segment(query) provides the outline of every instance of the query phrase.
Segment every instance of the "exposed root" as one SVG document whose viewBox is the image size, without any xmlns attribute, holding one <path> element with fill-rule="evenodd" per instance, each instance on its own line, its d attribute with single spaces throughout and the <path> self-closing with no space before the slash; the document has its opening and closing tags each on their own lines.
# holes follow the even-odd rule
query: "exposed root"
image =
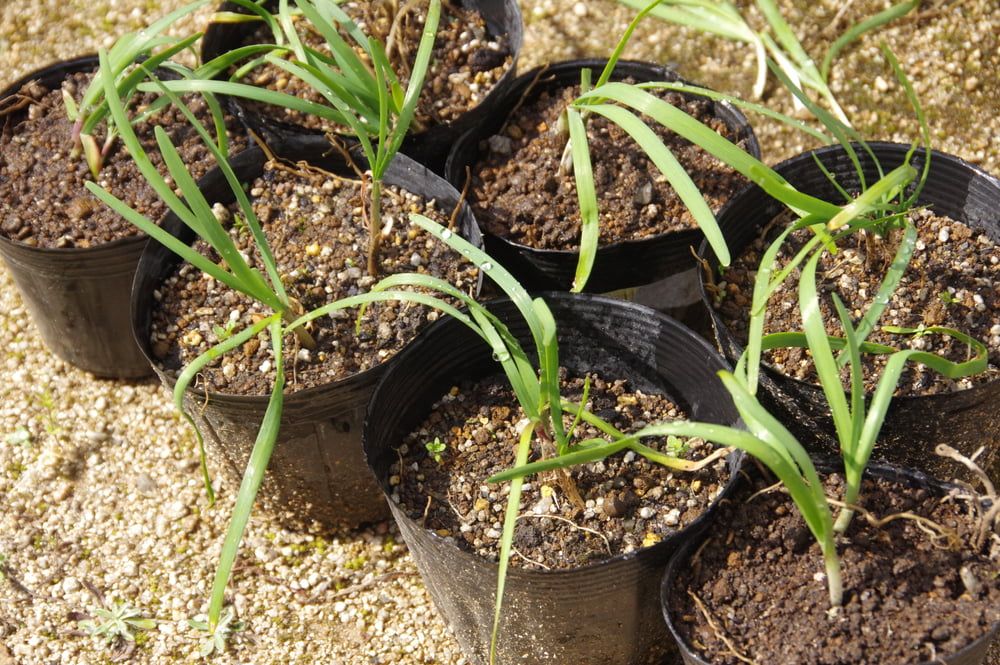
<svg viewBox="0 0 1000 665">
<path fill-rule="evenodd" d="M 740 661 L 752 665 L 758 665 L 754 660 L 740 653 L 718 625 L 700 598 L 693 591 L 689 590 L 687 592 L 692 599 L 717 638 L 724 643 L 731 654 Z"/>
<path fill-rule="evenodd" d="M 543 562 L 529 558 L 521 552 L 515 547 L 512 546 L 512 552 L 522 559 L 545 570 L 551 570 L 551 567 L 544 564 Z"/>
<path fill-rule="evenodd" d="M 471 172 L 470 167 L 466 164 L 465 171 L 465 182 L 459 198 L 450 216 L 449 221 L 448 228 L 454 231 L 457 226 L 457 220 L 463 205 L 466 201 L 471 182 Z"/>
<path fill-rule="evenodd" d="M 427 502 L 421 520 L 421 527 L 426 529 L 426 523 L 432 503 L 433 497 L 429 495 L 427 498 Z"/>
<path fill-rule="evenodd" d="M 772 485 L 764 488 L 754 493 L 746 499 L 744 503 L 749 503 L 760 496 L 762 496 L 783 488 L 781 481 L 780 481 Z"/>
<path fill-rule="evenodd" d="M 934 451 L 937 455 L 951 459 L 967 467 L 980 482 L 983 486 L 984 494 L 979 494 L 972 490 L 971 495 L 966 497 L 955 497 L 967 499 L 973 508 L 978 524 L 972 545 L 977 552 L 985 546 L 987 540 L 991 535 L 991 531 L 1000 530 L 1000 501 L 995 486 L 987 474 L 976 464 L 975 460 L 985 449 L 981 447 L 971 458 L 965 456 L 952 447 L 945 444 L 939 444 Z M 984 511 L 983 506 L 988 503 L 989 507 Z M 996 537 L 995 531 L 992 535 Z"/>
<path fill-rule="evenodd" d="M 941 525 L 928 518 L 909 512 L 894 513 L 880 518 L 860 506 L 849 504 L 827 497 L 827 501 L 830 505 L 840 508 L 850 510 L 861 516 L 874 528 L 880 528 L 893 521 L 902 519 L 913 521 L 919 529 L 925 532 L 930 537 L 932 546 L 941 549 L 958 550 L 961 545 L 961 540 L 956 532 Z M 946 540 L 947 544 L 942 546 L 938 543 L 942 540 Z"/>
<path fill-rule="evenodd" d="M 707 291 L 712 294 L 714 299 L 718 292 L 718 287 L 715 282 L 715 277 L 708 261 L 699 256 L 698 252 L 693 246 L 689 246 L 689 250 L 695 261 L 700 267 L 703 273 L 704 279 L 704 286 Z"/>
<path fill-rule="evenodd" d="M 397 46 L 397 33 L 405 20 L 407 15 L 417 8 L 425 0 L 410 0 L 402 7 L 397 10 L 393 18 L 392 23 L 385 41 L 385 47 L 386 57 L 391 60 L 393 52 Z M 400 47 L 400 65 L 407 68 L 407 77 L 409 74 L 409 67 L 407 63 L 408 53 L 403 52 L 404 46 L 399 41 Z"/>
<path fill-rule="evenodd" d="M 330 600 L 345 597 L 374 587 L 378 587 L 389 581 L 404 577 L 417 576 L 417 571 L 393 571 L 374 577 L 369 581 L 347 587 L 338 591 L 324 599 L 319 599 L 317 594 L 302 602 L 305 604 L 311 604 L 319 602 L 327 602 Z"/>
<path fill-rule="evenodd" d="M 727 456 L 735 450 L 733 447 L 723 447 L 715 450 L 707 456 L 697 461 L 678 459 L 678 465 L 670 467 L 687 472 L 696 472 L 706 467 Z"/>
<path fill-rule="evenodd" d="M 850 8 L 854 1 L 855 0 L 846 0 L 826 27 L 820 32 L 832 38 L 836 37 L 840 30 L 839 25 L 848 9 Z"/>
</svg>

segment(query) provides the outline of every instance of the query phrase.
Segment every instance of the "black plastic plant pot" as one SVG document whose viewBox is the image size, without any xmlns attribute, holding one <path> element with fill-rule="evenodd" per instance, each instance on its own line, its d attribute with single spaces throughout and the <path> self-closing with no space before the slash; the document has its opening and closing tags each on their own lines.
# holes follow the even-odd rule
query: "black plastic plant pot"
<svg viewBox="0 0 1000 665">
<path fill-rule="evenodd" d="M 339 530 L 387 518 L 388 514 L 383 498 L 362 457 L 361 436 L 365 409 L 374 388 L 390 361 L 329 384 L 290 393 L 285 398 L 279 435 L 259 497 L 267 509 L 289 528 Z M 246 466 L 268 402 L 268 395 L 234 395 L 203 391 L 192 387 L 187 390 L 186 406 L 206 438 L 211 454 L 219 456 L 223 469 L 238 481 Z M 137 343 L 164 384 L 172 391 L 175 378 L 160 368 L 151 351 L 151 326 L 155 291 L 176 269 L 181 259 L 154 240 L 142 256 L 132 292 L 132 330 Z M 401 186 L 413 193 L 438 202 L 446 210 L 458 205 L 459 194 L 441 178 L 400 154 L 387 169 L 385 184 Z M 296 159 L 335 173 L 349 174 L 340 156 L 320 137 L 308 137 L 282 147 L 285 154 L 296 155 Z M 261 174 L 267 160 L 262 150 L 255 147 L 241 153 L 231 162 L 241 182 L 251 182 Z M 217 167 L 200 182 L 208 201 L 231 204 L 235 197 Z M 457 221 L 462 236 L 481 246 L 478 228 L 469 208 L 464 205 Z M 193 233 L 171 213 L 162 226 L 188 243 L 194 239 Z"/>
<path fill-rule="evenodd" d="M 0 235 L 0 252 L 47 347 L 62 360 L 101 377 L 118 378 L 138 378 L 150 375 L 152 371 L 144 356 L 132 340 L 129 313 L 131 286 L 139 259 L 148 239 L 143 233 L 89 248 L 46 248 L 29 245 Z M 9 98 L 30 81 L 36 81 L 49 90 L 58 88 L 68 75 L 95 70 L 98 65 L 96 56 L 85 56 L 54 64 L 23 77 L 0 93 L 0 99 Z M 21 111 L 6 119 L 13 126 L 26 111 Z"/>
<path fill-rule="evenodd" d="M 585 291 L 593 293 L 615 293 L 634 301 L 665 311 L 674 312 L 697 301 L 697 279 L 692 252 L 705 237 L 699 229 L 664 233 L 640 240 L 625 240 L 600 246 Z M 466 168 L 471 168 L 486 155 L 486 141 L 501 131 L 514 111 L 524 103 L 538 97 L 541 93 L 579 84 L 581 70 L 588 67 L 597 77 L 607 60 L 588 59 L 563 62 L 538 68 L 520 76 L 497 102 L 487 118 L 459 139 L 448 158 L 444 177 L 461 190 L 467 178 Z M 490 233 L 484 233 L 487 252 L 514 273 L 528 290 L 569 290 L 572 286 L 578 261 L 578 250 L 536 249 Z M 714 113 L 730 129 L 734 142 L 745 140 L 747 151 L 758 158 L 761 153 L 756 137 L 745 116 L 736 108 L 725 102 L 712 102 Z M 683 81 L 675 71 L 653 63 L 621 60 L 612 74 L 612 80 L 633 79 L 638 82 Z"/>
<path fill-rule="evenodd" d="M 459 0 L 463 8 L 477 11 L 485 20 L 489 33 L 495 36 L 508 35 L 511 54 L 511 65 L 487 95 L 476 106 L 448 124 L 436 125 L 420 132 L 411 132 L 404 141 L 400 151 L 439 174 L 443 172 L 445 162 L 453 144 L 463 134 L 486 120 L 491 110 L 515 79 L 518 59 L 522 46 L 524 29 L 521 11 L 517 0 Z M 319 135 L 324 133 L 253 111 L 241 99 L 226 97 L 229 110 L 243 121 L 245 125 L 268 143 L 280 143 L 291 137 L 304 134 Z M 260 25 L 255 22 L 238 23 L 213 23 L 209 25 L 202 43 L 202 60 L 206 62 L 243 44 Z M 225 2 L 219 11 L 247 12 L 233 3 Z M 278 2 L 272 1 L 270 6 L 276 6 Z"/>
<path fill-rule="evenodd" d="M 706 524 L 719 499 L 687 528 L 651 547 L 583 567 L 558 571 L 508 570 L 497 663 L 600 663 L 604 665 L 642 663 L 669 642 L 658 616 L 658 581 L 672 552 Z M 715 373 L 727 364 L 706 342 L 669 317 L 636 304 L 601 296 L 545 293 L 559 328 L 561 364 L 573 372 L 595 371 L 606 377 L 624 377 L 644 392 L 667 394 L 697 419 L 730 424 L 737 420 L 735 408 Z M 364 437 L 367 460 L 386 495 L 391 496 L 390 467 L 398 458 L 397 449 L 407 435 L 427 417 L 435 401 L 458 382 L 492 376 L 501 370 L 483 341 L 458 321 L 447 319 L 433 324 L 390 368 L 376 390 L 368 410 Z M 488 659 L 498 566 L 427 529 L 401 511 L 390 499 L 393 515 L 436 606 L 449 625 L 470 662 L 484 665 Z M 487 305 L 529 349 L 530 333 L 509 300 Z M 730 481 L 719 498 L 727 493 L 743 457 L 740 452 L 729 456 Z"/>
<path fill-rule="evenodd" d="M 677 551 L 669 562 L 660 587 L 661 611 L 669 631 L 678 646 L 684 665 L 712 665 L 688 640 L 679 628 L 675 615 L 681 606 L 676 595 L 679 587 L 684 585 L 684 571 L 691 569 L 689 563 L 693 555 L 700 550 L 708 534 L 704 530 L 695 538 L 689 539 Z M 923 490 L 942 496 L 957 486 L 948 483 L 944 483 L 915 470 L 886 465 L 871 465 L 865 470 L 866 477 L 884 478 L 911 488 Z M 916 665 L 981 665 L 986 664 L 991 645 L 1000 633 L 999 621 L 977 639 L 954 654 L 939 654 L 935 660 L 923 662 Z M 842 468 L 842 463 L 825 458 L 822 463 L 817 463 L 817 469 L 829 471 L 835 468 Z M 740 505 L 738 493 L 727 509 Z M 867 662 L 881 662 L 877 654 L 872 654 Z M 725 516 L 719 515 L 718 525 Z M 807 636 L 799 636 L 795 639 L 807 639 Z M 756 593 L 759 589 L 755 589 L 750 593 Z M 739 602 L 738 596 L 733 602 Z"/>
<path fill-rule="evenodd" d="M 933 452 L 938 443 L 947 443 L 969 457 L 982 446 L 986 449 L 977 461 L 995 479 L 1000 478 L 1000 379 L 960 391 L 936 395 L 896 397 L 892 401 L 872 459 L 917 470 L 939 477 L 957 476 L 972 479 Z M 995 242 L 1000 243 L 1000 180 L 957 157 L 934 151 L 931 158 L 929 176 L 917 203 L 929 206 L 932 211 L 984 231 Z M 762 402 L 809 447 L 823 455 L 835 455 L 839 448 L 826 400 L 819 386 L 789 377 L 768 366 L 761 374 Z M 801 191 L 834 202 L 843 200 L 814 162 L 814 154 L 848 191 L 858 184 L 855 170 L 841 146 L 830 146 L 789 159 L 774 169 Z M 743 190 L 723 209 L 718 218 L 733 257 L 737 257 L 784 208 L 755 185 Z M 744 349 L 714 309 L 702 281 L 702 300 L 711 314 L 717 342 L 728 359 L 734 363 Z M 909 146 L 875 141 L 869 144 L 886 172 L 902 164 Z M 857 152 L 869 184 L 879 178 L 871 158 L 859 148 Z M 704 242 L 699 253 L 713 265 L 718 265 L 711 251 Z M 918 170 L 922 168 L 924 153 L 918 150 L 912 162 Z"/>
</svg>

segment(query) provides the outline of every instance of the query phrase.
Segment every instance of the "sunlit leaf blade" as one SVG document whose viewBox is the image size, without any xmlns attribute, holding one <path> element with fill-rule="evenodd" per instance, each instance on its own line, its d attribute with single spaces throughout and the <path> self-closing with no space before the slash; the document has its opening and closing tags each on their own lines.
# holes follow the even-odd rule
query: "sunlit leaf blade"
<svg viewBox="0 0 1000 665">
<path fill-rule="evenodd" d="M 517 515 L 520 511 L 520 501 L 523 484 L 523 479 L 518 478 L 511 481 L 501 537 L 494 611 L 490 645 L 490 664 L 495 662 L 496 652 L 500 631 L 500 625 L 507 572 L 512 548 Z M 515 468 L 525 465 L 530 451 L 530 444 L 533 433 L 532 424 L 527 424 L 521 435 L 516 454 Z"/>
<path fill-rule="evenodd" d="M 239 490 L 219 559 L 212 592 L 208 615 L 209 625 L 214 628 L 218 625 L 224 602 L 226 589 L 245 529 L 257 495 L 279 434 L 284 396 L 284 377 L 282 334 L 280 320 L 272 320 L 268 328 L 271 339 L 275 368 L 275 381 Z"/>
<path fill-rule="evenodd" d="M 581 292 L 584 288 L 592 270 L 597 253 L 599 237 L 599 214 L 586 128 L 579 112 L 573 108 L 566 108 L 569 129 L 572 159 L 581 219 L 581 232 L 579 248 L 579 256 L 572 288 L 572 292 Z"/>
</svg>

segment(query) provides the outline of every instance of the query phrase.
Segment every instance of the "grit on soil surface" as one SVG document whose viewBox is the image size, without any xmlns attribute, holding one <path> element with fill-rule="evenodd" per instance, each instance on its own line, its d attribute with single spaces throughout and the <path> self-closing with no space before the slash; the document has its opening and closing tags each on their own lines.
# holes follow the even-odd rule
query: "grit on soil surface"
<svg viewBox="0 0 1000 665">
<path fill-rule="evenodd" d="M 124 600 L 162 623 L 142 636 L 130 663 L 195 663 L 196 639 L 185 620 L 203 610 L 236 487 L 218 476 L 219 502 L 209 510 L 200 482 L 193 436 L 173 410 L 168 394 L 156 383 L 125 384 L 98 380 L 57 360 L 45 350 L 5 269 L 0 268 L 0 323 L 4 340 L 0 375 L 0 664 L 104 664 L 116 656 L 107 646 L 77 631 L 76 617 L 98 604 L 90 585 L 108 599 Z M 436 663 L 458 665 L 465 662 L 430 601 L 391 524 L 325 538 L 287 532 L 260 513 L 252 518 L 229 596 L 249 627 L 217 663 Z M 847 49 L 832 70 L 832 87 L 850 116 L 867 136 L 908 141 L 916 132 L 912 114 L 878 51 L 884 38 L 898 55 L 926 106 L 935 146 L 1000 174 L 1000 86 L 1000 7 L 995 0 L 925 0 L 917 13 Z M 182 4 L 184 0 L 8 0 L 0 3 L 0 87 L 49 62 L 109 46 L 116 36 Z M 521 68 L 570 57 L 606 55 L 634 12 L 608 0 L 521 0 L 527 26 Z M 683 76 L 727 92 L 750 93 L 754 57 L 747 48 L 650 21 L 639 30 L 625 56 L 677 63 Z M 837 31 L 891 4 L 880 0 L 782 0 L 786 18 L 818 59 Z M 766 161 L 774 163 L 813 145 L 777 125 L 754 118 Z M 177 27 L 179 31 L 202 26 L 211 9 L 206 7 Z M 771 85 L 766 102 L 788 112 L 790 101 Z"/>
</svg>

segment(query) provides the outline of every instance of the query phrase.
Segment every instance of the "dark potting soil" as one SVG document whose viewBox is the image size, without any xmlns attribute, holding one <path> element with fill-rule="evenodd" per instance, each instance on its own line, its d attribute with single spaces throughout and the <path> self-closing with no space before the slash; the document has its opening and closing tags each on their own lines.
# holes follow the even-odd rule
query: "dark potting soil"
<svg viewBox="0 0 1000 665">
<path fill-rule="evenodd" d="M 581 566 L 649 546 L 683 528 L 704 512 L 727 482 L 728 473 L 724 457 L 696 472 L 675 472 L 629 452 L 571 469 L 571 478 L 585 505 L 576 506 L 554 474 L 529 477 L 523 485 L 520 514 L 515 531 L 513 565 L 531 569 L 557 569 Z M 459 547 L 497 561 L 510 483 L 487 485 L 487 477 L 513 466 L 523 414 L 510 388 L 501 376 L 453 387 L 434 407 L 426 421 L 399 448 L 400 461 L 391 468 L 392 497 L 411 518 L 444 537 L 452 537 Z M 626 381 L 604 379 L 592 374 L 589 401 L 593 412 L 624 432 L 631 432 L 651 423 L 685 416 L 667 397 L 635 391 Z M 717 449 L 713 445 L 692 438 L 680 455 L 688 459 L 702 459 Z M 572 401 L 582 398 L 582 378 L 564 378 L 563 395 Z M 600 432 L 582 423 L 574 436 L 575 441 L 598 436 Z M 438 440 L 446 446 L 437 462 L 426 444 Z M 666 449 L 664 440 L 644 442 L 660 451 Z M 531 460 L 538 459 L 541 452 L 536 441 Z"/>
<path fill-rule="evenodd" d="M 491 36 L 482 15 L 446 1 L 443 5 L 431 60 L 421 93 L 411 132 L 449 123 L 479 104 L 511 66 L 513 62 L 508 36 Z M 426 17 L 427 3 L 399 3 L 408 10 L 394 22 L 390 3 L 346 2 L 340 5 L 365 34 L 377 37 L 385 43 L 390 61 L 404 88 L 408 83 Z M 257 68 L 244 79 L 256 85 L 283 92 L 327 106 L 329 102 L 310 86 L 280 68 L 268 63 Z M 248 107 L 263 115 L 316 130 L 343 131 L 347 129 L 323 118 L 286 109 L 280 109 L 253 101 L 243 101 Z M 299 31 L 305 44 L 321 52 L 329 53 L 325 39 L 313 29 L 305 27 Z M 266 43 L 273 39 L 273 34 L 264 27 L 246 41 Z"/>
<path fill-rule="evenodd" d="M 953 381 L 921 365 L 909 364 L 901 377 L 896 395 L 922 395 L 954 391 L 1000 378 L 1000 251 L 985 233 L 921 208 L 910 215 L 918 230 L 917 244 L 910 264 L 869 340 L 899 348 L 917 348 L 942 355 L 955 362 L 969 359 L 968 346 L 942 334 L 915 337 L 885 333 L 880 326 L 945 326 L 963 332 L 988 345 L 990 364 L 986 373 Z M 852 314 L 855 325 L 873 299 L 895 253 L 903 231 L 897 230 L 886 240 L 862 231 L 849 238 L 835 257 L 826 252 L 818 268 L 822 311 L 829 335 L 843 336 L 830 293 L 837 293 Z M 782 217 L 735 260 L 718 285 L 726 292 L 713 306 L 739 342 L 746 344 L 749 309 L 757 267 L 762 253 L 788 220 Z M 802 330 L 798 301 L 798 278 L 798 269 L 770 298 L 764 333 Z M 765 359 L 782 372 L 802 380 L 817 381 L 810 355 L 803 349 L 778 349 L 766 352 Z M 778 264 L 783 266 L 813 234 L 805 230 L 793 232 L 779 255 Z M 885 363 L 881 357 L 865 354 L 866 384 L 870 393 Z M 845 369 L 845 388 L 849 386 L 849 375 Z"/>
<path fill-rule="evenodd" d="M 30 83 L 18 94 L 32 100 L 22 121 L 0 115 L 0 125 L 6 122 L 0 141 L 0 229 L 4 236 L 27 244 L 50 248 L 89 247 L 136 235 L 138 230 L 85 189 L 84 183 L 94 179 L 83 156 L 71 157 L 73 124 L 67 117 L 61 89 L 49 91 L 37 83 Z M 162 175 L 168 174 L 156 144 L 153 127 L 163 127 L 195 178 L 202 176 L 217 162 L 179 110 L 169 106 L 134 127 L 144 149 Z M 120 140 L 115 140 L 96 182 L 149 219 L 158 221 L 167 208 L 145 180 Z M 67 78 L 61 87 L 79 102 L 93 77 L 93 73 L 76 73 Z M 201 121 L 215 134 L 211 116 L 201 96 L 183 97 Z M 246 140 L 234 119 L 227 119 L 230 155 L 246 147 Z M 139 95 L 130 112 L 135 115 L 156 98 L 153 94 Z M 102 122 L 93 134 L 102 145 L 105 128 Z"/>
<path fill-rule="evenodd" d="M 738 653 L 756 663 L 840 665 L 863 663 L 898 665 L 926 662 L 954 653 L 983 635 L 1000 617 L 1000 541 L 988 542 L 981 551 L 973 551 L 969 504 L 960 499 L 943 498 L 923 489 L 913 489 L 886 480 L 864 481 L 861 505 L 879 519 L 906 513 L 928 519 L 957 536 L 954 542 L 933 535 L 936 530 L 905 516 L 876 527 L 857 514 L 837 547 L 843 565 L 844 604 L 836 614 L 831 614 L 822 556 L 802 518 L 785 492 L 770 490 L 751 497 L 748 489 L 727 503 L 709 533 L 709 541 L 684 567 L 675 584 L 672 617 L 676 628 L 707 662 L 730 665 L 741 663 L 722 640 L 724 636 Z M 827 496 L 840 497 L 843 490 L 839 476 L 826 478 Z M 712 628 L 690 593 L 696 595 L 712 619 Z"/>
<path fill-rule="evenodd" d="M 342 298 L 365 292 L 378 280 L 365 272 L 369 232 L 363 217 L 360 183 L 313 170 L 271 163 L 249 189 L 253 206 L 272 249 L 286 291 L 308 311 Z M 317 345 L 311 350 L 299 347 L 293 334 L 284 339 L 287 392 L 329 383 L 381 364 L 414 338 L 419 329 L 438 314 L 420 305 L 391 301 L 370 306 L 356 334 L 357 309 L 343 310 L 319 319 L 308 327 Z M 266 307 L 205 276 L 186 262 L 153 294 L 158 301 L 153 313 L 151 346 L 154 354 L 165 368 L 175 371 L 226 337 L 229 331 L 239 331 L 270 314 Z M 379 279 L 394 273 L 417 272 L 441 277 L 471 294 L 476 286 L 476 270 L 441 242 L 409 223 L 408 214 L 415 211 L 447 226 L 452 210 L 440 210 L 436 204 L 396 187 L 385 186 L 382 199 L 383 225 Z M 274 381 L 274 353 L 266 334 L 261 334 L 202 370 L 200 387 L 229 394 L 268 394 Z M 216 214 L 227 224 L 237 247 L 249 257 L 250 265 L 264 271 L 246 225 L 222 205 L 215 206 Z M 209 248 L 199 241 L 195 248 L 218 261 Z"/>
<path fill-rule="evenodd" d="M 581 218 L 573 173 L 560 175 L 559 166 L 568 136 L 559 131 L 559 116 L 580 93 L 579 85 L 543 93 L 516 110 L 501 133 L 489 138 L 487 155 L 473 167 L 470 200 L 478 220 L 490 233 L 538 249 L 574 250 L 579 244 Z M 642 238 L 695 227 L 695 221 L 664 176 L 629 135 L 605 118 L 594 115 L 587 120 L 587 131 L 600 214 L 600 244 Z M 690 175 L 712 209 L 716 211 L 746 183 L 740 175 L 694 145 L 646 117 L 649 124 Z M 733 139 L 725 123 L 712 114 L 712 102 L 702 99 L 688 99 L 678 93 L 662 92 L 659 96 L 707 124 L 727 138 Z"/>
</svg>

